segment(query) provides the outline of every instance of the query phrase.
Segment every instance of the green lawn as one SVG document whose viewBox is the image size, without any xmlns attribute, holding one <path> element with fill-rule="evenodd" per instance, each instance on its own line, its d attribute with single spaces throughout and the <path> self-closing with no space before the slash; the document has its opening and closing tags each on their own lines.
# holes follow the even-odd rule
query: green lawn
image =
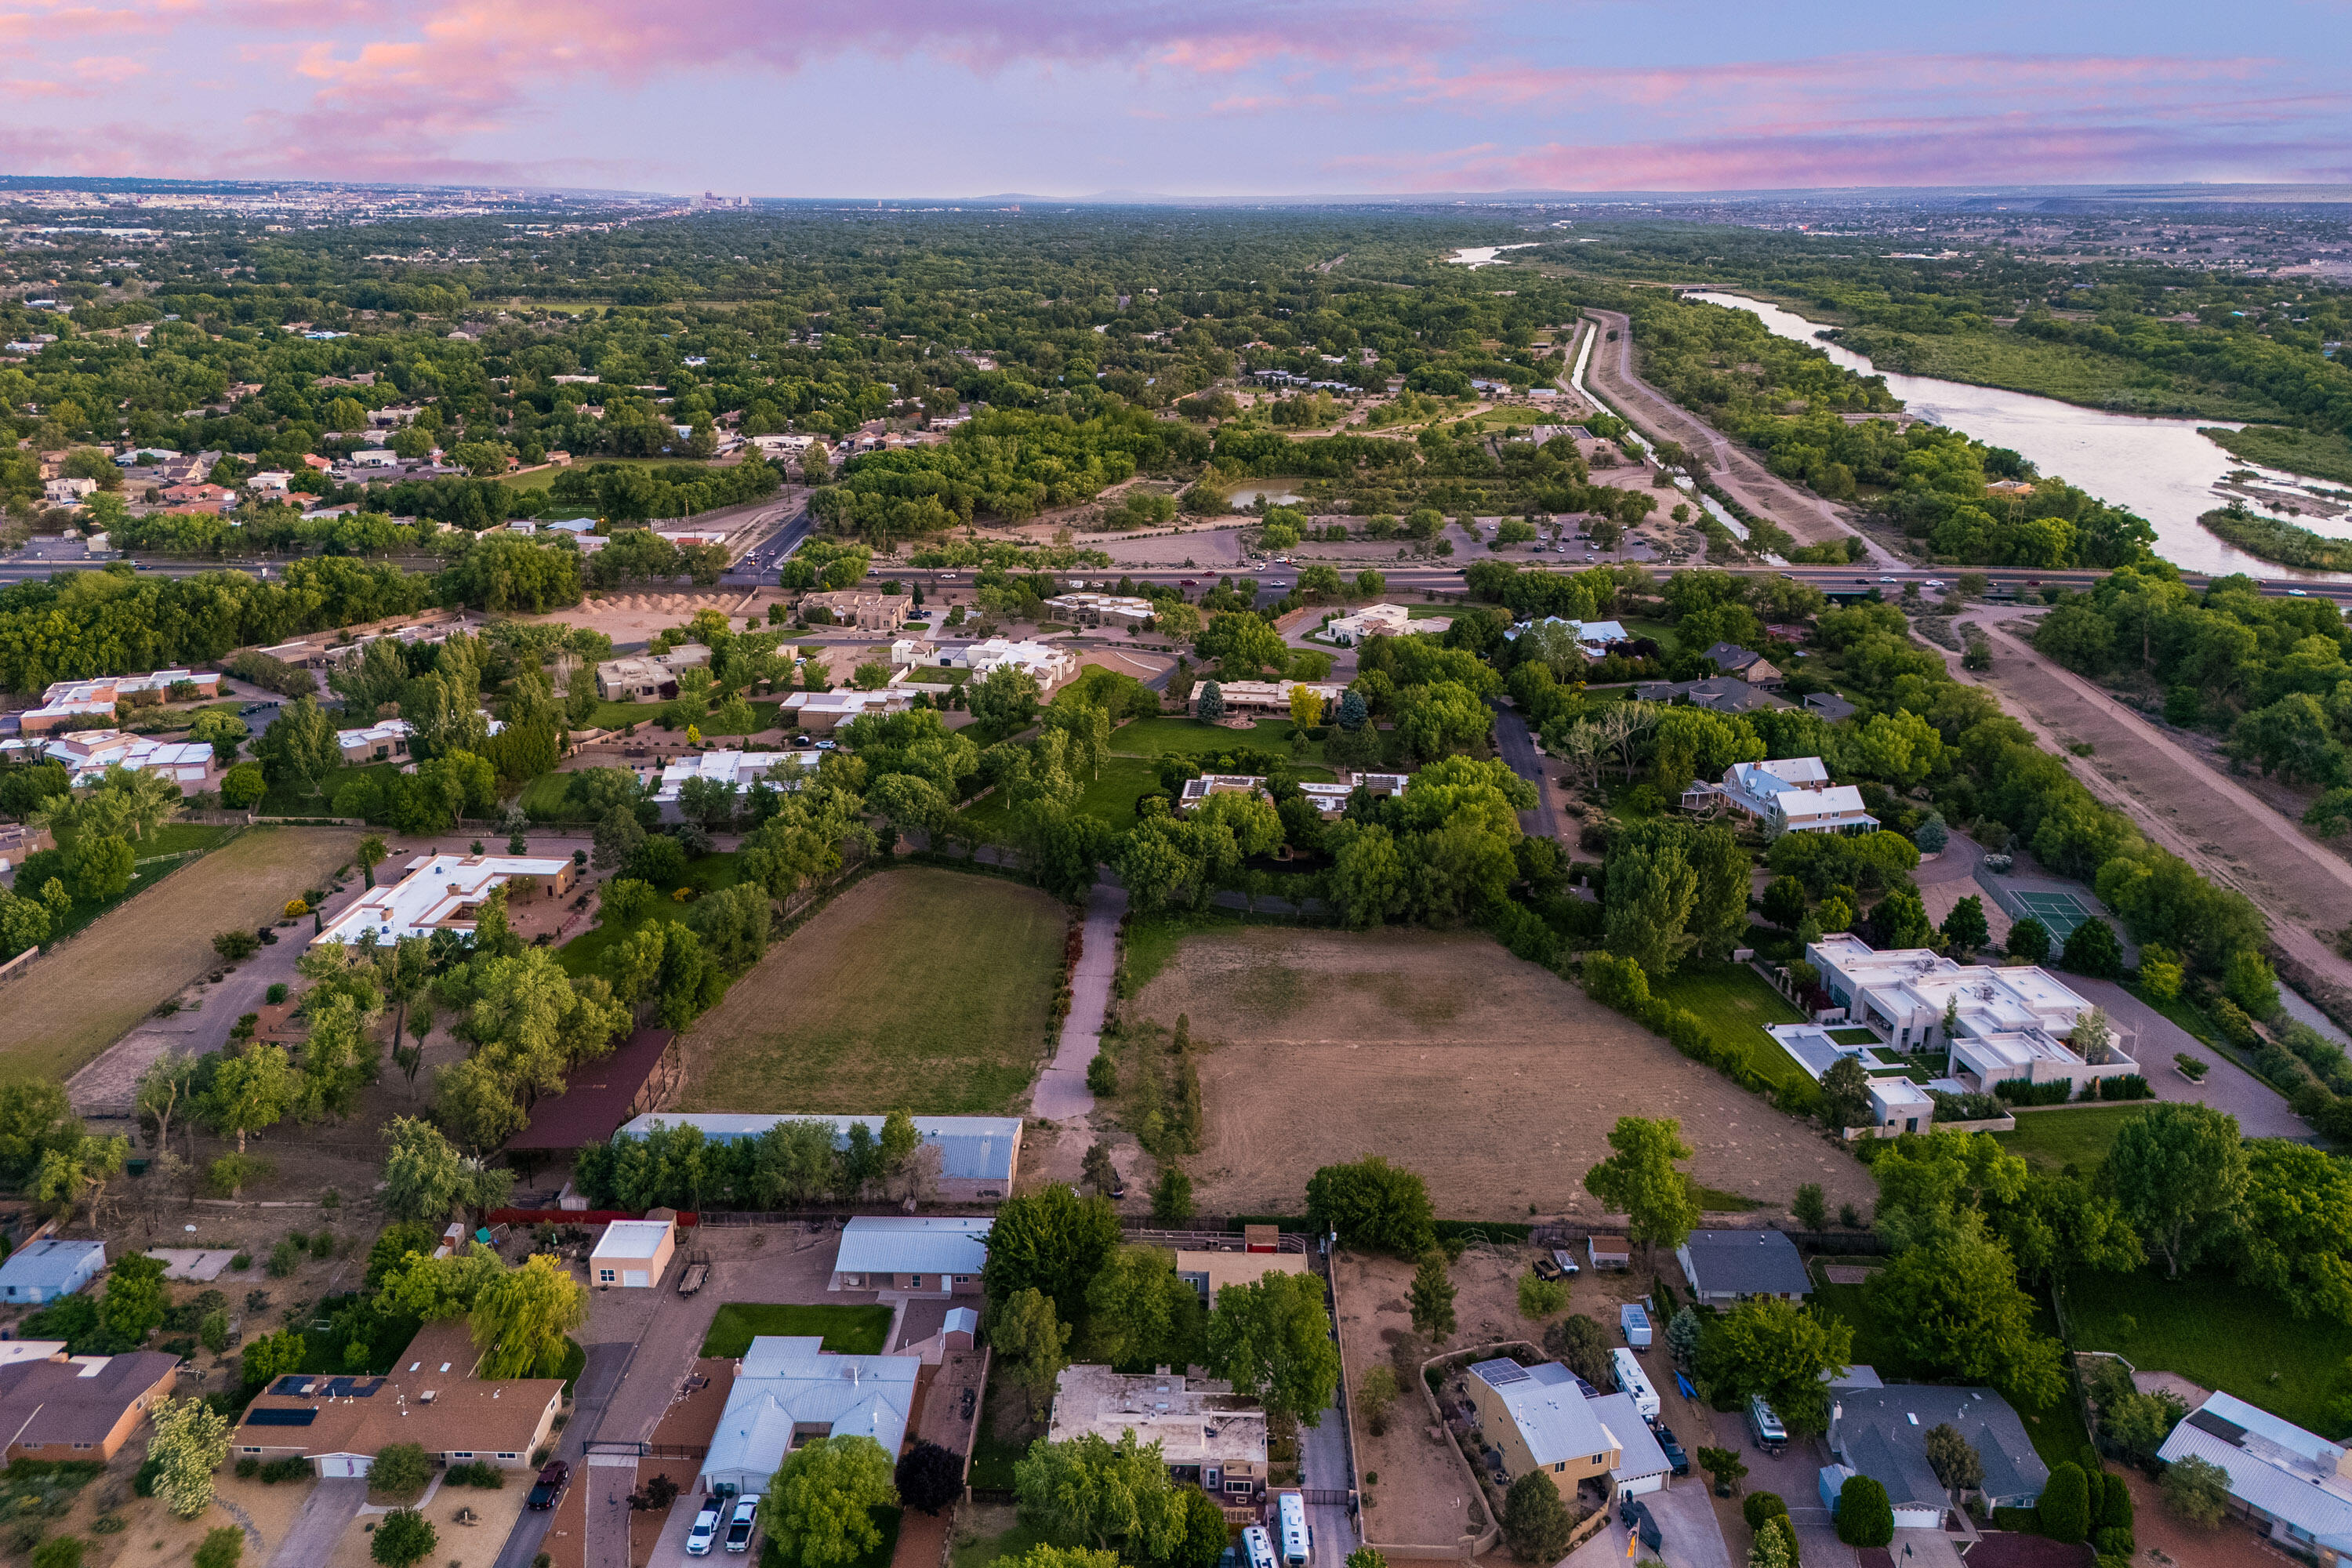
<svg viewBox="0 0 2352 1568">
<path fill-rule="evenodd" d="M 519 802 L 533 821 L 541 822 L 577 819 L 575 810 L 568 796 L 572 773 L 551 772 L 529 780 L 519 794 Z"/>
<path fill-rule="evenodd" d="M 1297 753 L 1290 753 L 1288 737 L 1293 727 L 1287 719 L 1259 720 L 1250 731 L 1224 728 L 1180 715 L 1138 720 L 1112 731 L 1110 745 L 1113 752 L 1153 758 L 1164 753 L 1215 754 L 1244 747 L 1293 755 L 1295 762 L 1319 763 L 1324 761 L 1320 742 L 1310 742 Z"/>
<path fill-rule="evenodd" d="M 77 898 L 62 920 L 52 923 L 49 941 L 61 941 L 88 926 L 104 913 L 132 898 L 186 862 L 194 852 L 211 849 L 238 832 L 235 827 L 172 823 L 162 826 L 132 843 L 134 868 L 130 886 L 118 898 L 96 902 Z M 66 850 L 73 841 L 72 832 L 57 835 L 58 848 Z M 39 889 L 26 887 L 21 889 L 26 895 L 37 897 Z"/>
<path fill-rule="evenodd" d="M 704 1357 L 739 1357 L 747 1352 L 754 1336 L 822 1337 L 824 1351 L 840 1354 L 879 1354 L 886 1349 L 885 1341 L 894 1315 L 888 1305 L 792 1305 L 730 1302 L 719 1306 L 699 1353 Z"/>
<path fill-rule="evenodd" d="M 705 737 L 735 737 L 755 734 L 780 727 L 781 700 L 756 700 L 747 702 L 755 716 L 749 729 L 730 729 L 721 724 L 715 716 L 700 721 L 698 727 Z"/>
<path fill-rule="evenodd" d="M 1034 1547 L 1049 1543 L 1046 1536 L 1034 1525 L 1017 1523 L 1009 1530 L 996 1534 L 975 1537 L 956 1546 L 951 1552 L 950 1568 L 985 1568 L 998 1561 L 1025 1556 Z M 991 1468 L 1004 1469 L 1003 1487 L 988 1487 L 981 1489 L 1012 1489 L 1009 1465 Z M 975 1458 L 972 1472 L 974 1487 L 980 1487 L 979 1475 L 985 1458 Z M 983 1456 L 991 1444 L 983 1437 L 980 1446 Z"/>
<path fill-rule="evenodd" d="M 626 925 L 600 924 L 556 950 L 556 961 L 571 976 L 581 977 L 602 973 L 604 953 L 648 921 L 672 919 L 682 915 L 686 905 L 665 899 L 657 900 L 650 913 Z M 703 895 L 734 886 L 739 879 L 737 858 L 733 852 L 719 852 L 687 862 L 687 882 Z"/>
<path fill-rule="evenodd" d="M 632 724 L 650 722 L 660 713 L 664 705 L 658 702 L 639 702 L 600 700 L 592 714 L 578 728 L 587 730 L 603 730 L 625 728 Z"/>
<path fill-rule="evenodd" d="M 1805 1016 L 1744 964 L 1691 960 L 1683 963 L 1670 979 L 1652 982 L 1653 993 L 1700 1016 L 1722 1039 L 1742 1050 L 1757 1073 L 1783 1091 L 1783 1098 L 1807 1103 L 1815 1092 L 1812 1080 L 1782 1048 L 1763 1031 L 1764 1025 L 1802 1023 Z"/>
<path fill-rule="evenodd" d="M 2020 1109 L 2015 1112 L 2019 1127 L 2014 1132 L 1992 1134 L 2011 1152 L 2023 1156 L 2032 1165 L 2054 1171 L 2074 1164 L 2085 1178 L 2095 1174 L 2103 1165 L 2120 1127 L 2150 1108 L 2150 1101 L 2102 1105 Z"/>
<path fill-rule="evenodd" d="M 1822 1258 L 1813 1259 L 1815 1287 L 1811 1300 L 1814 1309 L 1845 1320 L 1853 1328 L 1852 1364 L 1872 1366 L 1885 1383 L 1941 1380 L 1948 1375 L 1946 1369 L 1913 1361 L 1902 1348 L 1898 1327 L 1872 1307 L 1866 1285 L 1836 1285 L 1826 1283 L 1821 1271 Z M 2071 1394 L 2063 1394 L 2051 1405 L 2039 1409 L 2016 1406 L 2038 1453 L 2048 1465 L 2077 1460 L 2089 1439 Z M 2032 1327 L 2039 1332 L 2056 1338 L 2057 1325 L 2045 1305 L 2038 1301 Z"/>
<path fill-rule="evenodd" d="M 1139 823 L 1138 804 L 1143 796 L 1161 791 L 1154 761 L 1115 753 L 1078 799 L 1077 809 L 1102 818 L 1116 831 L 1125 833 Z M 1000 790 L 963 811 L 967 824 L 993 841 L 1004 841 L 1012 829 L 1012 810 L 1008 798 Z M 1301 782 L 1334 782 L 1335 776 L 1328 769 L 1310 766 L 1293 770 Z"/>
<path fill-rule="evenodd" d="M 968 667 L 941 668 L 934 667 L 919 667 L 908 676 L 908 684 L 919 683 L 938 686 L 952 686 L 964 683 L 972 673 Z"/>
<path fill-rule="evenodd" d="M 1828 1031 L 1831 1040 L 1841 1045 L 1857 1045 L 1871 1046 L 1880 1044 L 1880 1037 L 1875 1030 L 1866 1027 L 1854 1027 L 1832 1029 Z"/>
<path fill-rule="evenodd" d="M 2173 1371 L 2204 1386 L 2225 1391 L 2315 1432 L 2341 1436 L 2347 1427 L 2340 1414 L 2347 1389 L 2347 1359 L 2352 1357 L 2352 1327 L 2321 1318 L 2295 1321 L 2279 1301 L 2263 1291 L 2246 1289 L 2227 1275 L 2191 1274 L 2168 1281 L 2159 1264 L 2137 1274 L 2079 1274 L 2067 1285 L 2067 1306 L 2078 1349 L 2120 1353 L 2140 1371 Z"/>
</svg>

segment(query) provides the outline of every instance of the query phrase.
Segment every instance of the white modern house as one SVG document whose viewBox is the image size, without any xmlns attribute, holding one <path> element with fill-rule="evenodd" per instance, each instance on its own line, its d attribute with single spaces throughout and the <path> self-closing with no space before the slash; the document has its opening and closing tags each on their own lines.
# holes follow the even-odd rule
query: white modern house
<svg viewBox="0 0 2352 1568">
<path fill-rule="evenodd" d="M 1944 1047 L 1952 1075 L 1967 1089 L 1984 1093 L 1999 1082 L 2021 1079 L 2039 1085 L 2064 1080 L 2078 1091 L 2088 1082 L 2138 1073 L 2139 1066 L 2128 1054 L 2128 1035 L 2113 1041 L 2101 1062 L 2088 1063 L 2064 1041 L 2093 1005 L 2039 966 L 2001 968 L 1959 963 L 1927 949 L 1876 951 L 1849 933 L 1824 937 L 1806 949 L 1832 1005 L 1815 1016 L 1818 1024 L 1853 1022 L 1881 1031 L 1886 1044 L 1904 1053 Z M 1954 1014 L 1956 1027 L 1946 1034 L 1947 1009 Z"/>
<path fill-rule="evenodd" d="M 1880 1062 L 1865 1044 L 1840 1044 L 1819 1024 L 1765 1025 L 1766 1032 L 1818 1083 L 1840 1057 L 1851 1057 L 1860 1061 L 1869 1077 L 1868 1089 L 1873 1129 L 1885 1136 L 1925 1131 L 1932 1125 L 1934 1103 L 1927 1089 L 1910 1079 L 1901 1068 Z"/>
<path fill-rule="evenodd" d="M 428 936 L 436 930 L 449 929 L 471 935 L 482 906 L 495 889 L 522 877 L 535 879 L 537 895 L 552 900 L 569 889 L 577 873 L 572 858 L 436 854 L 410 860 L 399 883 L 374 888 L 314 938 L 311 945 L 357 943 L 368 936 L 383 946 L 410 936 Z"/>
<path fill-rule="evenodd" d="M 1401 636 L 1417 633 L 1441 634 L 1451 628 L 1451 617 L 1426 617 L 1415 622 L 1408 606 L 1381 602 L 1328 621 L 1322 629 L 1329 640 L 1340 646 L 1352 646 L 1370 637 Z"/>
<path fill-rule="evenodd" d="M 2158 1453 L 2167 1464 L 2193 1457 L 2221 1467 L 2227 1474 L 2229 1497 L 2241 1513 L 2291 1552 L 2315 1558 L 2324 1568 L 2334 1568 L 2352 1552 L 2352 1452 L 2227 1394 L 2216 1393 L 2177 1425 Z"/>
<path fill-rule="evenodd" d="M 871 1437 L 890 1457 L 899 1454 L 914 1403 L 921 1359 L 913 1355 L 844 1355 L 823 1352 L 821 1337 L 759 1336 L 741 1358 L 698 1482 L 704 1491 L 721 1495 L 763 1492 L 786 1454 L 812 1441 L 853 1436 Z"/>
<path fill-rule="evenodd" d="M 1832 784 L 1822 759 L 1811 757 L 1738 763 L 1727 769 L 1719 783 L 1696 782 L 1684 793 L 1681 803 L 1685 809 L 1699 810 L 1727 806 L 1754 821 L 1773 837 L 1788 832 L 1856 833 L 1875 830 L 1878 820 L 1866 811 L 1858 787 Z"/>
<path fill-rule="evenodd" d="M 721 751 L 687 753 L 666 763 L 652 799 L 667 823 L 682 820 L 681 802 L 684 787 L 690 780 L 700 779 L 727 786 L 740 795 L 749 791 L 754 784 L 763 781 L 780 791 L 798 789 L 804 774 L 814 773 L 818 760 L 807 752 Z"/>
</svg>

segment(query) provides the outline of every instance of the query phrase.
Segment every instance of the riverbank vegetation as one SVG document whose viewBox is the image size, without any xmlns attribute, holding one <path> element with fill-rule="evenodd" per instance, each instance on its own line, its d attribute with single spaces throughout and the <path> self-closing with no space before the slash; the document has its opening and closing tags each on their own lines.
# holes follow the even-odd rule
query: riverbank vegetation
<svg viewBox="0 0 2352 1568">
<path fill-rule="evenodd" d="M 2352 437 L 2341 432 L 2315 432 L 2275 425 L 2251 425 L 2239 429 L 2217 427 L 2200 428 L 2200 433 L 2246 462 L 2340 483 L 2352 484 Z"/>
<path fill-rule="evenodd" d="M 2262 559 L 2283 565 L 2325 571 L 2352 571 L 2352 540 L 2322 535 L 2294 523 L 2255 513 L 2235 500 L 2227 507 L 2200 513 L 2200 523 L 2221 539 Z"/>
</svg>

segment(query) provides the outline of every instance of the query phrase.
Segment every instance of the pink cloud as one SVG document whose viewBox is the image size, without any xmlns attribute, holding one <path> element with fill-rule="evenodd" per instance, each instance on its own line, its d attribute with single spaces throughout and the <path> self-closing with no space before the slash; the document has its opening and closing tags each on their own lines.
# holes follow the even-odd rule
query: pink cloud
<svg viewBox="0 0 2352 1568">
<path fill-rule="evenodd" d="M 147 73 L 148 68 L 141 62 L 120 56 L 84 57 L 74 61 L 75 73 L 85 80 L 119 84 L 123 81 Z"/>
</svg>

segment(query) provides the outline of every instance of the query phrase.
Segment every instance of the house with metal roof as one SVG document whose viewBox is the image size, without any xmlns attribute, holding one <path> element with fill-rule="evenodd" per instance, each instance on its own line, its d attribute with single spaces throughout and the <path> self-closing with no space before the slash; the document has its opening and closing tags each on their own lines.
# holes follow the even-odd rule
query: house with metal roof
<svg viewBox="0 0 2352 1568">
<path fill-rule="evenodd" d="M 2036 1504 L 2050 1476 L 2017 1414 L 1999 1394 L 1988 1388 L 1895 1384 L 1867 1388 L 1842 1383 L 1834 1391 L 1828 1446 L 1843 1467 L 1878 1481 L 1885 1489 L 1899 1530 L 1938 1528 L 1952 1501 L 1927 1458 L 1926 1436 L 1939 1426 L 1952 1426 L 1976 1450 L 1983 1465 L 1983 1492 L 1990 1507 L 2029 1508 Z"/>
<path fill-rule="evenodd" d="M 1605 1394 L 1587 1392 L 1588 1407 L 1621 1446 L 1620 1454 L 1609 1475 L 1617 1492 L 1635 1496 L 1665 1489 L 1673 1468 L 1648 1424 L 1638 1410 L 1633 1394 L 1622 1393 Z"/>
<path fill-rule="evenodd" d="M 918 1117 L 911 1118 L 923 1150 L 936 1151 L 938 1197 L 950 1202 L 999 1201 L 1011 1194 L 1017 1173 L 1022 1128 L 1020 1118 L 969 1116 Z M 727 1142 L 758 1138 L 784 1122 L 814 1121 L 831 1125 L 835 1150 L 847 1149 L 851 1126 L 862 1125 L 877 1140 L 887 1117 L 877 1115 L 851 1116 L 710 1112 L 658 1112 L 640 1115 L 620 1126 L 614 1137 L 645 1137 L 656 1125 L 697 1128 L 709 1142 Z"/>
<path fill-rule="evenodd" d="M 991 1218 L 972 1216 L 863 1215 L 849 1219 L 842 1232 L 832 1284 L 833 1289 L 881 1289 L 960 1295 L 979 1295 Z"/>
<path fill-rule="evenodd" d="M 763 1492 L 786 1454 L 810 1442 L 851 1436 L 871 1437 L 894 1461 L 901 1448 L 914 1404 L 921 1360 L 913 1355 L 844 1355 L 823 1352 L 821 1337 L 758 1336 L 742 1356 L 697 1482 L 703 1491 L 720 1495 Z"/>
<path fill-rule="evenodd" d="M 1694 1230 L 1675 1252 L 1696 1303 L 1732 1303 L 1759 1297 L 1802 1301 L 1811 1292 L 1811 1282 L 1795 1246 L 1787 1235 L 1776 1230 Z"/>
<path fill-rule="evenodd" d="M 1501 1455 L 1502 1484 L 1534 1470 L 1548 1474 L 1566 1501 L 1574 1501 L 1580 1483 L 1609 1476 L 1624 1459 L 1624 1446 L 1585 1394 L 1577 1375 L 1557 1362 L 1526 1367 L 1506 1357 L 1473 1363 L 1465 1384 L 1486 1437 Z"/>
<path fill-rule="evenodd" d="M 40 1304 L 79 1292 L 107 1266 L 103 1242 L 43 1237 L 19 1248 L 0 1264 L 0 1304 Z"/>
<path fill-rule="evenodd" d="M 2215 1393 L 2175 1426 L 2158 1453 L 2167 1464 L 2193 1457 L 2218 1466 L 2227 1473 L 2229 1497 L 2242 1515 L 2291 1552 L 2317 1558 L 2323 1568 L 2336 1568 L 2340 1559 L 2352 1555 L 2352 1452 L 2227 1394 Z"/>
</svg>

